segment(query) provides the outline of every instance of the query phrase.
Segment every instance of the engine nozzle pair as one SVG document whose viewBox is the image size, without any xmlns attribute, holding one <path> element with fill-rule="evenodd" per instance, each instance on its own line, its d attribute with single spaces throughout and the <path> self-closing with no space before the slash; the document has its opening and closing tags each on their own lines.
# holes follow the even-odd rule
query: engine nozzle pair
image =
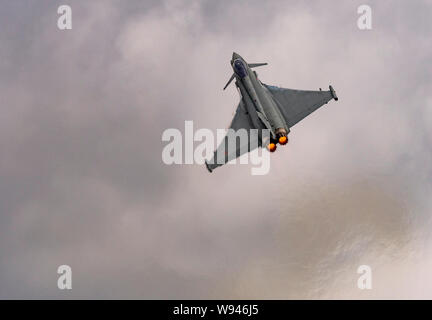
<svg viewBox="0 0 432 320">
<path fill-rule="evenodd" d="M 278 140 L 274 142 L 270 142 L 267 147 L 270 152 L 275 152 L 277 148 L 277 143 L 280 143 L 278 144 L 283 145 L 287 144 L 288 140 L 288 139 L 286 135 L 282 135 L 280 136 L 279 136 Z"/>
</svg>

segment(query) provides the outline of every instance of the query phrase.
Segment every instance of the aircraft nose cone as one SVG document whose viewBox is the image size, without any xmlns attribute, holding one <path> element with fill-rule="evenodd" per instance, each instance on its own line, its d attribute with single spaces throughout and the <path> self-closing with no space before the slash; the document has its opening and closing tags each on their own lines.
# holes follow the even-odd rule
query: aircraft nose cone
<svg viewBox="0 0 432 320">
<path fill-rule="evenodd" d="M 240 56 L 240 55 L 235 52 L 233 52 L 232 59 L 234 60 L 241 57 Z"/>
</svg>

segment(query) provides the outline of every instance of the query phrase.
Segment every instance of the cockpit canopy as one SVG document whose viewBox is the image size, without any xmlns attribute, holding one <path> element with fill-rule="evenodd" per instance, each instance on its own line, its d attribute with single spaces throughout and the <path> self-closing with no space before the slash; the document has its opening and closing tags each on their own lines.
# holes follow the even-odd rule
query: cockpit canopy
<svg viewBox="0 0 432 320">
<path fill-rule="evenodd" d="M 244 62 L 240 59 L 236 59 L 233 64 L 234 69 L 236 74 L 241 78 L 243 78 L 247 76 L 248 75 L 246 67 L 245 68 Z"/>
</svg>

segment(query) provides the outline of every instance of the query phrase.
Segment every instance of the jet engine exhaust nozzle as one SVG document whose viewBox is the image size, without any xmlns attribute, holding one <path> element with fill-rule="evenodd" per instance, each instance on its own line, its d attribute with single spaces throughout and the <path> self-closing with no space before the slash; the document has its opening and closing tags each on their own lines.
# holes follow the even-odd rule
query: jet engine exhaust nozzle
<svg viewBox="0 0 432 320">
<path fill-rule="evenodd" d="M 274 143 L 269 143 L 267 147 L 270 152 L 275 152 L 277 148 L 276 144 Z"/>
<path fill-rule="evenodd" d="M 280 136 L 278 139 L 279 144 L 282 145 L 286 145 L 288 143 L 288 139 L 287 136 Z"/>
</svg>

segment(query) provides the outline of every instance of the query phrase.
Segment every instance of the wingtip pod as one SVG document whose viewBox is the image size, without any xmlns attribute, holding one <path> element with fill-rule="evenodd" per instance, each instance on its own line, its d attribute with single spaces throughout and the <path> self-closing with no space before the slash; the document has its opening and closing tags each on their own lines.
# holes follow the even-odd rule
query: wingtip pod
<svg viewBox="0 0 432 320">
<path fill-rule="evenodd" d="M 331 94 L 335 101 L 338 101 L 338 98 L 334 89 L 330 84 L 329 87 Z"/>
<path fill-rule="evenodd" d="M 212 170 L 206 160 L 205 163 L 207 169 L 211 174 L 213 170 Z"/>
</svg>

